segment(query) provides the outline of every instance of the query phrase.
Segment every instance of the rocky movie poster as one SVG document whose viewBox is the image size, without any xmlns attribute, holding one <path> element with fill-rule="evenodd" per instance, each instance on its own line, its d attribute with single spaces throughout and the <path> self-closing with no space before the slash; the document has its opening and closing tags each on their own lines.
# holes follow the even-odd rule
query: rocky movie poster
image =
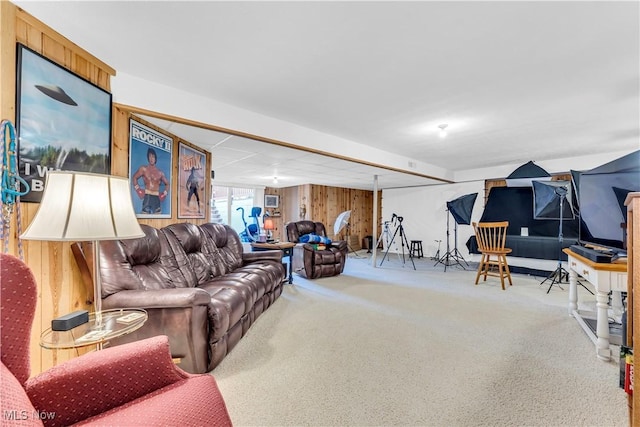
<svg viewBox="0 0 640 427">
<path fill-rule="evenodd" d="M 110 173 L 111 121 L 111 94 L 19 44 L 18 49 L 17 120 L 19 163 L 18 167 L 20 175 L 30 185 L 30 192 L 20 198 L 23 202 L 40 202 L 45 187 L 46 175 L 49 170 L 63 170 L 105 174 Z"/>
<path fill-rule="evenodd" d="M 207 205 L 205 194 L 205 167 L 206 159 L 205 154 L 187 146 L 181 143 L 179 147 L 179 163 L 178 218 L 205 218 Z"/>
<path fill-rule="evenodd" d="M 137 218 L 171 218 L 171 187 L 172 153 L 173 139 L 135 121 L 130 119 L 130 169 L 129 173 L 131 186 L 131 195 Z"/>
</svg>

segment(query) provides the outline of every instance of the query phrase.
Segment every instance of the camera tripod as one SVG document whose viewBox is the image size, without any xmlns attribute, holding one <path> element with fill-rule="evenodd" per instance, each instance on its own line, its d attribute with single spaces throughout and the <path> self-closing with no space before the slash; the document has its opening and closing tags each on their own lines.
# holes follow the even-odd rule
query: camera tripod
<svg viewBox="0 0 640 427">
<path fill-rule="evenodd" d="M 390 231 L 389 229 L 390 221 L 384 221 L 382 230 L 379 237 L 378 238 L 374 243 L 373 248 L 376 249 L 380 246 L 380 242 L 384 245 L 381 247 L 385 248 L 389 247 L 391 243 L 390 237 L 391 237 Z"/>
<path fill-rule="evenodd" d="M 402 256 L 402 262 L 404 267 L 405 261 L 405 247 L 409 247 L 402 223 L 404 217 L 398 216 L 394 213 L 392 216 L 392 223 L 396 218 L 398 221 L 398 225 L 396 228 L 383 257 L 380 263 L 380 267 L 381 266 L 388 254 L 392 243 L 395 241 L 396 236 L 399 232 L 400 237 Z M 409 253 L 409 258 L 411 261 L 414 270 L 416 270 L 415 264 L 412 257 Z"/>
</svg>

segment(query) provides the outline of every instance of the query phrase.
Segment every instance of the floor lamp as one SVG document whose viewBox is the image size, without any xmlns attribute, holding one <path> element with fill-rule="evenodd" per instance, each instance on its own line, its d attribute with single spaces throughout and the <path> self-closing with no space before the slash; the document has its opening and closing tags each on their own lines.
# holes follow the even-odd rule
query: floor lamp
<svg viewBox="0 0 640 427">
<path fill-rule="evenodd" d="M 26 240 L 59 241 L 93 241 L 93 265 L 94 309 L 96 313 L 101 313 L 100 248 L 99 241 L 137 238 L 145 236 L 137 220 L 131 199 L 129 179 L 114 176 L 65 171 L 49 171 L 47 175 L 46 183 L 39 209 L 28 228 L 19 238 Z"/>
</svg>

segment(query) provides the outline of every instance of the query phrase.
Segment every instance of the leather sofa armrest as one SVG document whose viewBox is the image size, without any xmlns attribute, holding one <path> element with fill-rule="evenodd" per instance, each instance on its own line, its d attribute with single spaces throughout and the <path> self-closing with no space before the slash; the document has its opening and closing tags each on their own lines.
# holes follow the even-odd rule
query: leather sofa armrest
<svg viewBox="0 0 640 427">
<path fill-rule="evenodd" d="M 308 251 L 313 252 L 316 250 L 313 245 L 314 244 L 306 243 L 297 243 L 296 246 L 296 248 L 301 248 L 305 251 Z"/>
<path fill-rule="evenodd" d="M 148 290 L 125 290 L 117 292 L 103 299 L 103 309 L 116 308 L 155 308 L 178 307 L 188 307 L 200 305 L 208 305 L 211 301 L 211 296 L 206 290 L 198 288 L 176 288 L 172 289 Z"/>
<path fill-rule="evenodd" d="M 92 352 L 64 362 L 28 380 L 25 385 L 25 389 L 35 408 L 42 413 L 55 415 L 54 421 L 55 425 L 70 425 L 124 404 L 186 378 L 194 376 L 177 368 L 170 357 L 168 338 L 162 335 L 143 340 L 108 348 L 101 351 Z"/>
<path fill-rule="evenodd" d="M 336 240 L 338 241 L 333 241 L 330 246 L 333 247 L 335 247 L 341 250 L 348 250 L 348 245 L 347 241 L 343 240 Z"/>
<path fill-rule="evenodd" d="M 264 260 L 270 260 L 278 262 L 282 261 L 283 252 L 279 250 L 270 250 L 250 252 L 244 252 L 242 256 L 243 264 L 247 264 L 252 262 Z"/>
</svg>

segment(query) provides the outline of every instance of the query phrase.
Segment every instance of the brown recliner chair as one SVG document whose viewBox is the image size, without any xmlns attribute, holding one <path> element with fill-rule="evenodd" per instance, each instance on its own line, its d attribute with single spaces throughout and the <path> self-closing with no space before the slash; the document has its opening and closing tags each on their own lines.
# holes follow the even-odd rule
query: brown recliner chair
<svg viewBox="0 0 640 427">
<path fill-rule="evenodd" d="M 331 244 L 325 245 L 327 249 L 316 249 L 317 244 L 313 243 L 305 243 L 301 242 L 301 238 L 306 235 L 311 234 L 327 238 L 325 226 L 320 222 L 316 222 L 304 220 L 287 224 L 286 228 L 288 241 L 297 244 L 293 249 L 292 266 L 294 271 L 304 277 L 309 279 L 313 279 L 338 275 L 343 272 L 348 253 L 348 246 L 346 241 L 332 241 Z"/>
</svg>

